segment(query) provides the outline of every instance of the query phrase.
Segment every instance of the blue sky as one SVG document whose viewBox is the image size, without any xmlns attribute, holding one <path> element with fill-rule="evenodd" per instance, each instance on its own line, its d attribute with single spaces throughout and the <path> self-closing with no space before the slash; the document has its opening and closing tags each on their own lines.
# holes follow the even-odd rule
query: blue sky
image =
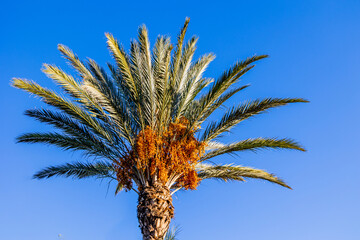
<svg viewBox="0 0 360 240">
<path fill-rule="evenodd" d="M 256 181 L 224 183 L 213 181 L 204 182 L 196 191 L 179 192 L 174 199 L 176 214 L 173 224 L 181 226 L 180 240 L 204 239 L 210 240 L 227 239 L 308 240 L 319 239 L 336 240 L 341 239 L 352 240 L 359 239 L 360 164 L 358 154 L 359 145 L 360 33 L 360 1 L 207 1 L 103 1 L 13 1 L 3 0 L 0 9 L 0 101 L 2 112 L 1 123 L 0 154 L 0 239 L 15 240 L 45 240 L 58 239 L 58 233 L 66 240 L 130 240 L 141 239 L 136 217 L 136 194 L 123 192 L 114 198 L 114 186 L 95 180 L 76 180 L 59 178 L 41 181 L 31 179 L 33 173 L 46 166 L 81 159 L 79 155 L 43 145 L 15 144 L 15 137 L 21 133 L 50 129 L 23 115 L 25 109 L 42 106 L 39 100 L 9 86 L 12 76 L 33 79 L 45 86 L 55 86 L 40 71 L 42 63 L 54 63 L 65 69 L 69 69 L 55 47 L 60 43 L 68 45 L 82 58 L 91 57 L 102 65 L 111 60 L 106 47 L 104 32 L 112 32 L 127 49 L 130 40 L 136 37 L 138 26 L 146 23 L 153 43 L 158 34 L 170 35 L 174 41 L 186 16 L 191 18 L 188 37 L 196 34 L 199 38 L 197 57 L 210 51 L 218 56 L 206 73 L 206 77 L 216 77 L 236 61 L 255 54 L 269 54 L 270 58 L 259 63 L 241 82 L 253 85 L 231 101 L 228 106 L 250 98 L 269 97 L 303 97 L 311 100 L 310 104 L 296 104 L 277 109 L 241 124 L 223 141 L 231 141 L 252 137 L 290 137 L 300 141 L 309 151 L 305 153 L 290 151 L 264 151 L 257 153 L 243 153 L 237 158 L 227 156 L 215 160 L 219 163 L 234 163 L 265 169 L 282 177 L 293 187 L 293 191 L 266 182 Z"/>
</svg>

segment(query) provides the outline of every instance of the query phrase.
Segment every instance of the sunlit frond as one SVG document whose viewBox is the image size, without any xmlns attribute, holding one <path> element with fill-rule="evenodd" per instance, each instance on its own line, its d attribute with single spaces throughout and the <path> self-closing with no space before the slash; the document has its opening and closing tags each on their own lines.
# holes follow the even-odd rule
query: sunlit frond
<svg viewBox="0 0 360 240">
<path fill-rule="evenodd" d="M 42 87 L 36 83 L 28 80 L 18 79 L 20 78 L 14 78 L 12 84 L 15 87 L 24 90 L 37 96 L 41 98 L 45 102 L 61 110 L 79 120 L 81 123 L 90 127 L 99 135 L 111 142 L 113 141 L 110 135 L 99 122 L 97 119 L 91 116 L 84 110 L 79 106 L 64 98 L 52 91 Z"/>
<path fill-rule="evenodd" d="M 64 91 L 76 99 L 82 98 L 81 97 L 82 93 L 81 92 L 81 88 L 78 82 L 71 76 L 67 74 L 57 67 L 52 65 L 46 64 L 44 64 L 42 70 L 48 77 L 52 79 L 64 89 Z"/>
<path fill-rule="evenodd" d="M 153 54 L 153 72 L 156 83 L 156 91 L 158 103 L 157 117 L 158 129 L 162 129 L 163 126 L 167 126 L 169 118 L 170 110 L 168 106 L 172 98 L 169 79 L 170 75 L 169 71 L 170 65 L 172 46 L 169 38 L 159 37 L 156 42 L 154 47 Z"/>
<path fill-rule="evenodd" d="M 174 79 L 175 83 L 176 94 L 177 93 L 181 93 L 184 89 L 187 84 L 188 76 L 190 72 L 189 70 L 192 62 L 193 56 L 195 52 L 196 48 L 196 44 L 198 40 L 198 38 L 194 37 L 192 37 L 185 46 L 183 50 L 183 54 L 182 54 L 180 63 L 176 77 L 176 79 Z"/>
<path fill-rule="evenodd" d="M 206 151 L 211 150 L 215 150 L 226 146 L 225 144 L 215 141 L 211 141 L 207 143 L 205 149 Z"/>
<path fill-rule="evenodd" d="M 296 150 L 305 151 L 305 149 L 293 140 L 289 139 L 264 138 L 257 138 L 253 139 L 248 139 L 234 143 L 223 146 L 211 151 L 207 152 L 201 159 L 201 161 L 204 161 L 214 157 L 228 153 L 234 153 L 247 150 L 256 151 L 262 149 L 292 149 Z"/>
<path fill-rule="evenodd" d="M 117 88 L 116 84 L 100 66 L 93 60 L 89 58 L 89 68 L 95 77 L 95 81 L 88 81 L 84 83 L 83 88 L 87 93 L 97 100 L 98 104 L 107 112 L 102 114 L 98 118 L 102 118 L 107 116 L 110 117 L 113 122 L 120 131 L 117 131 L 119 135 L 123 136 L 125 139 L 131 143 L 133 142 L 133 135 L 136 130 L 138 122 L 134 120 L 136 115 L 136 111 L 131 107 L 131 100 L 125 98 L 121 90 Z"/>
<path fill-rule="evenodd" d="M 202 120 L 204 120 L 208 118 L 214 111 L 218 109 L 228 100 L 237 93 L 245 89 L 251 85 L 244 85 L 242 86 L 241 86 L 229 91 L 226 93 L 220 96 L 208 109 L 208 110 L 203 113 Z"/>
<path fill-rule="evenodd" d="M 86 67 L 83 62 L 79 59 L 77 55 L 73 53 L 73 51 L 66 46 L 61 44 L 59 44 L 58 47 L 58 49 L 69 62 L 71 66 L 72 66 L 76 69 L 80 76 L 84 79 L 88 79 L 92 78 L 92 76 L 90 72 Z"/>
<path fill-rule="evenodd" d="M 177 43 L 175 49 L 172 59 L 171 66 L 171 75 L 172 81 L 173 79 L 172 85 L 174 84 L 177 77 L 179 66 L 180 65 L 183 48 L 183 44 L 185 36 L 188 26 L 190 19 L 188 18 L 186 18 L 185 22 L 179 34 L 177 39 Z"/>
<path fill-rule="evenodd" d="M 84 88 L 84 84 L 90 81 L 95 82 L 90 78 L 86 78 L 85 83 L 80 83 L 75 80 L 72 76 L 67 74 L 63 71 L 57 67 L 49 64 L 44 64 L 43 72 L 50 78 L 54 80 L 58 84 L 60 85 L 63 90 L 78 101 L 84 104 L 89 111 L 93 113 L 101 113 L 102 116 L 105 116 L 105 113 L 103 109 L 99 104 L 98 99 L 103 99 L 102 95 L 96 94 L 91 94 Z"/>
<path fill-rule="evenodd" d="M 292 189 L 284 181 L 274 175 L 262 170 L 247 167 L 232 165 L 218 165 L 198 164 L 197 168 L 199 177 L 203 179 L 216 179 L 224 181 L 234 180 L 237 181 L 245 181 L 246 178 L 260 179 L 275 183 L 287 188 Z"/>
<path fill-rule="evenodd" d="M 138 99 L 139 95 L 137 83 L 135 81 L 132 75 L 130 67 L 128 58 L 124 50 L 119 44 L 117 40 L 111 34 L 107 33 L 106 32 L 107 42 L 108 46 L 115 60 L 120 71 L 121 76 L 124 80 L 126 83 L 126 85 L 129 90 L 132 94 L 134 99 Z"/>
<path fill-rule="evenodd" d="M 192 65 L 188 71 L 186 81 L 184 81 L 183 86 L 179 85 L 176 101 L 175 100 L 176 119 L 180 116 L 185 115 L 185 113 L 192 101 L 193 101 L 203 88 L 205 88 L 210 82 L 206 79 L 202 78 L 202 75 L 210 63 L 216 57 L 212 54 L 208 54 L 203 56 L 196 62 Z"/>
<path fill-rule="evenodd" d="M 139 27 L 138 36 L 139 40 L 138 44 L 139 48 L 139 57 L 141 61 L 140 74 L 142 76 L 141 81 L 142 91 L 142 95 L 143 111 L 145 116 L 147 116 L 147 122 L 151 127 L 155 126 L 156 117 L 155 116 L 158 103 L 157 94 L 156 96 L 155 86 L 156 86 L 154 77 L 153 77 L 150 48 L 150 45 L 148 37 L 148 32 L 145 26 Z"/>
<path fill-rule="evenodd" d="M 231 86 L 238 81 L 241 76 L 242 76 L 252 68 L 255 66 L 250 64 L 267 57 L 267 55 L 260 55 L 256 56 L 246 59 L 245 61 L 241 61 L 237 63 L 231 68 L 227 71 L 223 73 L 223 74 L 211 87 L 208 92 L 199 98 L 199 103 L 197 108 L 197 112 L 195 116 L 192 120 L 194 126 L 199 126 L 205 119 L 204 117 L 209 110 L 212 106 L 229 88 Z"/>
</svg>

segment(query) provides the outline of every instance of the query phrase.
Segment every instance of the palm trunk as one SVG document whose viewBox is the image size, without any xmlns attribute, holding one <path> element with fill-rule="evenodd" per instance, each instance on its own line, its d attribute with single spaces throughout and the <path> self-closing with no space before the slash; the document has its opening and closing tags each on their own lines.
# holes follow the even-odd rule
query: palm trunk
<svg viewBox="0 0 360 240">
<path fill-rule="evenodd" d="M 139 194 L 138 204 L 137 209 L 137 216 L 139 221 L 139 225 L 143 236 L 143 240 L 163 240 L 164 237 L 169 227 L 170 222 L 174 215 L 174 209 L 172 203 L 172 198 L 169 189 L 161 184 L 156 183 L 152 186 L 146 187 L 141 190 Z"/>
</svg>

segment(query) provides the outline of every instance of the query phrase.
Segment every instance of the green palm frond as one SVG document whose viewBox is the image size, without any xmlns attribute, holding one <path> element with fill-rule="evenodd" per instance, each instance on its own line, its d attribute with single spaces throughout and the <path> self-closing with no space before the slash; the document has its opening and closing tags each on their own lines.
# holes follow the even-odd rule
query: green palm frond
<svg viewBox="0 0 360 240">
<path fill-rule="evenodd" d="M 184 86 L 179 86 L 177 97 L 175 103 L 176 117 L 174 118 L 179 118 L 179 116 L 184 115 L 186 111 L 191 103 L 200 92 L 204 88 L 210 83 L 207 79 L 202 78 L 202 75 L 208 66 L 216 57 L 212 54 L 208 54 L 203 56 L 189 68 L 188 73 L 187 82 L 183 83 Z"/>
<path fill-rule="evenodd" d="M 256 151 L 262 149 L 292 149 L 296 150 L 305 151 L 305 149 L 293 140 L 289 139 L 264 138 L 256 138 L 254 139 L 248 139 L 234 143 L 228 144 L 208 152 L 202 157 L 200 161 L 204 161 L 214 157 L 228 153 L 233 153 L 247 150 Z"/>
<path fill-rule="evenodd" d="M 115 90 L 112 86 L 112 82 L 107 80 L 106 74 L 93 60 L 89 59 L 89 68 L 81 61 L 78 58 L 70 49 L 62 45 L 59 45 L 59 49 L 70 63 L 78 72 L 82 78 L 82 82 L 75 81 L 73 77 L 67 74 L 55 66 L 45 64 L 43 71 L 45 73 L 63 88 L 68 93 L 75 98 L 79 100 L 84 106 L 88 110 L 92 113 L 95 114 L 103 120 L 110 122 L 109 117 L 117 118 L 114 114 L 108 116 L 104 111 L 108 109 L 108 113 L 113 113 L 114 111 L 107 102 L 117 100 L 117 95 L 113 94 L 109 99 L 109 92 Z M 96 90 L 100 91 L 104 90 L 103 94 L 99 94 Z M 105 87 L 100 87 L 106 83 Z M 103 96 L 105 93 L 108 95 Z"/>
<path fill-rule="evenodd" d="M 160 106 L 162 102 L 161 100 L 163 97 L 167 89 L 168 77 L 168 68 L 170 59 L 170 55 L 172 47 L 169 38 L 160 36 L 162 37 L 158 37 L 156 41 L 153 49 L 152 60 L 153 64 L 152 65 L 152 69 L 155 80 L 156 87 L 157 93 L 156 91 L 158 102 Z"/>
<path fill-rule="evenodd" d="M 253 63 L 257 61 L 267 57 L 267 55 L 260 55 L 256 56 L 246 59 L 245 61 L 241 61 L 237 63 L 231 68 L 222 75 L 211 87 L 207 93 L 202 96 L 198 101 L 197 114 L 191 119 L 193 126 L 199 126 L 205 120 L 204 116 L 208 116 L 207 112 L 213 110 L 212 106 L 221 96 L 223 94 L 228 90 L 230 86 L 237 82 L 240 78 L 242 76 L 252 68 L 254 67 Z"/>
<path fill-rule="evenodd" d="M 62 54 L 69 62 L 72 67 L 76 70 L 83 79 L 90 79 L 93 77 L 91 73 L 86 67 L 84 64 L 73 51 L 66 46 L 61 44 L 58 44 L 58 49 Z"/>
<path fill-rule="evenodd" d="M 156 95 L 155 86 L 156 86 L 152 71 L 152 64 L 151 59 L 152 61 L 150 50 L 150 45 L 148 37 L 148 32 L 145 26 L 139 27 L 138 40 L 139 38 L 138 47 L 139 51 L 138 60 L 140 63 L 139 68 L 142 78 L 140 82 L 141 86 L 141 93 L 143 108 L 142 108 L 144 115 L 146 119 L 146 123 L 153 128 L 155 125 L 156 117 L 155 117 L 157 105 L 158 105 L 158 100 Z"/>
<path fill-rule="evenodd" d="M 308 102 L 307 100 L 300 98 L 265 98 L 267 99 L 249 101 L 232 108 L 224 114 L 224 116 L 218 121 L 210 123 L 206 128 L 203 134 L 200 139 L 206 142 L 211 140 L 215 138 L 221 134 L 228 131 L 233 127 L 242 121 L 249 118 L 253 116 L 264 112 L 268 109 L 272 108 L 286 105 L 290 103 Z"/>
<path fill-rule="evenodd" d="M 183 44 L 190 19 L 188 18 L 186 18 L 185 22 L 178 36 L 177 41 L 176 47 L 174 52 L 171 64 L 171 71 L 172 85 L 173 85 L 175 80 L 177 77 L 179 66 L 180 65 L 183 48 Z"/>
<path fill-rule="evenodd" d="M 37 96 L 41 98 L 45 102 L 61 110 L 75 118 L 79 120 L 83 124 L 88 126 L 93 129 L 96 133 L 108 141 L 112 142 L 113 140 L 106 129 L 102 126 L 98 120 L 90 115 L 83 109 L 79 106 L 64 98 L 52 91 L 42 87 L 36 83 L 32 81 L 16 78 L 14 78 L 12 84 L 15 87 L 24 90 Z"/>
<path fill-rule="evenodd" d="M 227 92 L 219 97 L 209 108 L 204 114 L 203 113 L 202 119 L 207 119 L 214 111 L 218 109 L 229 99 L 237 93 L 245 89 L 251 85 L 243 85 Z"/>
<path fill-rule="evenodd" d="M 67 93 L 76 99 L 81 99 L 83 94 L 83 92 L 81 88 L 79 83 L 71 76 L 67 74 L 59 68 L 53 65 L 45 64 L 44 63 L 42 71 L 48 76 L 48 77 L 52 79 L 64 89 L 66 93 Z"/>
<path fill-rule="evenodd" d="M 218 165 L 198 164 L 197 169 L 198 167 L 198 176 L 203 179 L 216 179 L 224 181 L 234 180 L 237 181 L 245 181 L 246 178 L 261 179 L 274 183 L 278 184 L 284 187 L 291 189 L 284 181 L 274 175 L 262 170 L 247 167 L 232 165 Z"/>
<path fill-rule="evenodd" d="M 132 118 L 126 118 L 123 116 L 127 115 L 121 107 L 122 106 L 119 99 L 119 94 L 117 93 L 112 81 L 109 80 L 109 78 L 103 69 L 99 66 L 93 60 L 89 59 L 89 71 L 93 74 L 94 78 L 85 78 L 84 83 L 78 83 L 74 78 L 55 66 L 45 64 L 43 71 L 48 77 L 53 79 L 57 83 L 70 95 L 81 102 L 85 107 L 88 110 L 107 123 L 115 123 L 120 130 L 116 133 L 127 138 L 127 140 L 132 139 L 130 134 L 132 130 L 123 122 Z"/>
<path fill-rule="evenodd" d="M 169 69 L 170 71 L 171 52 L 173 47 L 172 46 L 169 38 L 159 37 L 156 42 L 154 47 L 153 54 L 153 70 L 154 76 L 156 80 L 156 84 L 158 104 L 158 113 L 157 115 L 158 129 L 162 129 L 164 125 L 165 127 L 169 118 L 170 111 L 168 108 L 168 104 L 170 103 L 172 95 L 171 94 L 170 84 L 169 80 L 170 74 Z"/>
<path fill-rule="evenodd" d="M 94 139 L 88 139 L 76 137 L 73 137 L 58 133 L 25 133 L 16 138 L 18 143 L 43 143 L 56 146 L 61 148 L 65 150 L 70 150 L 83 151 L 86 155 L 90 156 L 101 157 L 111 160 L 117 159 L 117 158 L 121 157 L 121 153 L 118 152 L 105 144 L 101 141 L 97 141 Z"/>
<path fill-rule="evenodd" d="M 141 72 L 140 68 L 142 67 L 141 63 L 136 62 L 140 60 L 140 52 L 139 47 L 137 43 L 132 43 L 131 52 L 131 56 L 128 56 L 123 48 L 119 44 L 117 40 L 110 33 L 106 33 L 108 47 L 117 64 L 116 75 L 117 75 L 115 79 L 122 90 L 125 93 L 126 101 L 131 101 L 134 105 L 132 106 L 136 111 L 138 119 L 135 120 L 141 125 L 141 129 L 145 127 L 146 122 L 145 122 L 141 98 L 141 85 L 140 87 L 142 81 L 141 76 Z M 138 54 L 135 54 L 135 51 L 138 51 Z M 136 63 L 139 65 L 134 65 Z"/>
<path fill-rule="evenodd" d="M 82 124 L 78 121 L 72 118 L 65 114 L 59 112 L 53 111 L 46 109 L 32 109 L 25 111 L 25 115 L 32 117 L 42 122 L 50 124 L 57 128 L 62 130 L 68 134 L 72 135 L 74 137 L 82 137 L 90 139 L 97 139 L 97 137 L 92 131 L 92 129 Z"/>
<path fill-rule="evenodd" d="M 191 66 L 194 53 L 195 53 L 196 48 L 196 44 L 198 40 L 198 38 L 194 37 L 192 37 L 185 46 L 183 50 L 183 54 L 182 54 L 180 63 L 176 77 L 174 80 L 175 84 L 175 90 L 177 94 L 182 92 L 184 89 L 186 85 L 187 79 L 188 81 L 189 70 Z"/>
<path fill-rule="evenodd" d="M 116 180 L 115 171 L 112 164 L 106 162 L 88 163 L 78 162 L 73 163 L 68 163 L 61 165 L 54 166 L 50 166 L 34 174 L 33 178 L 37 179 L 41 179 L 48 178 L 56 176 L 70 177 L 80 179 L 92 177 L 101 178 L 107 178 L 111 180 Z"/>
<path fill-rule="evenodd" d="M 95 80 L 91 81 L 86 81 L 83 87 L 98 103 L 106 112 L 106 114 L 102 113 L 97 116 L 102 119 L 105 117 L 106 122 L 110 121 L 106 117 L 109 117 L 111 122 L 116 125 L 115 129 L 119 129 L 118 134 L 122 136 L 131 143 L 133 143 L 134 133 L 139 127 L 139 122 L 135 120 L 137 115 L 134 105 L 131 101 L 132 100 L 125 97 L 123 92 L 121 91 L 125 89 L 117 89 L 116 84 L 108 75 L 103 68 L 102 68 L 93 60 L 89 58 L 89 68 L 95 77 Z"/>
<path fill-rule="evenodd" d="M 132 75 L 129 63 L 129 60 L 124 50 L 119 44 L 115 38 L 110 34 L 106 33 L 108 47 L 114 58 L 120 71 L 121 76 L 125 82 L 127 87 L 130 91 L 132 94 L 134 99 L 138 99 L 138 93 L 139 95 L 137 83 L 135 81 Z"/>
</svg>

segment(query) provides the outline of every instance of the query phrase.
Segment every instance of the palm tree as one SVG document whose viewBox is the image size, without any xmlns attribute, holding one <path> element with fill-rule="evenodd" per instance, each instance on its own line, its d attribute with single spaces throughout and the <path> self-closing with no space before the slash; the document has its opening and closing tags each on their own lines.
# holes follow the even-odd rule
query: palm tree
<svg viewBox="0 0 360 240">
<path fill-rule="evenodd" d="M 236 63 L 215 80 L 203 77 L 203 73 L 214 58 L 214 54 L 206 54 L 193 62 L 194 54 L 198 38 L 193 37 L 184 44 L 185 33 L 189 22 L 187 18 L 174 48 L 168 37 L 159 36 L 151 52 L 146 26 L 140 26 L 138 34 L 138 41 L 132 41 L 128 54 L 111 34 L 106 34 L 108 47 L 116 63 L 108 65 L 108 70 L 103 69 L 92 58 L 83 63 L 67 46 L 58 45 L 58 49 L 78 73 L 77 79 L 53 65 L 44 64 L 42 71 L 62 89 L 63 94 L 58 93 L 29 80 L 13 78 L 12 86 L 26 91 L 38 97 L 55 109 L 28 109 L 25 114 L 60 130 L 56 132 L 39 132 L 23 134 L 17 138 L 17 142 L 51 144 L 66 150 L 82 151 L 92 162 L 83 161 L 48 167 L 35 174 L 34 178 L 40 179 L 61 176 L 79 178 L 95 177 L 108 179 L 117 181 L 116 193 L 123 189 L 135 191 L 138 195 L 137 215 L 144 240 L 156 240 L 163 239 L 173 216 L 172 194 L 181 189 L 195 189 L 202 180 L 213 179 L 243 181 L 247 178 L 263 179 L 290 188 L 287 184 L 274 175 L 262 170 L 236 165 L 223 165 L 210 162 L 211 158 L 226 154 L 231 154 L 247 150 L 255 151 L 259 149 L 292 149 L 305 151 L 300 145 L 291 139 L 267 138 L 247 139 L 228 144 L 219 142 L 218 138 L 241 122 L 274 107 L 307 101 L 301 98 L 269 98 L 246 101 L 227 110 L 218 121 L 205 121 L 231 97 L 248 87 L 248 85 L 238 86 L 239 79 L 254 66 L 255 62 L 267 57 L 267 55 L 254 56 Z"/>
</svg>

